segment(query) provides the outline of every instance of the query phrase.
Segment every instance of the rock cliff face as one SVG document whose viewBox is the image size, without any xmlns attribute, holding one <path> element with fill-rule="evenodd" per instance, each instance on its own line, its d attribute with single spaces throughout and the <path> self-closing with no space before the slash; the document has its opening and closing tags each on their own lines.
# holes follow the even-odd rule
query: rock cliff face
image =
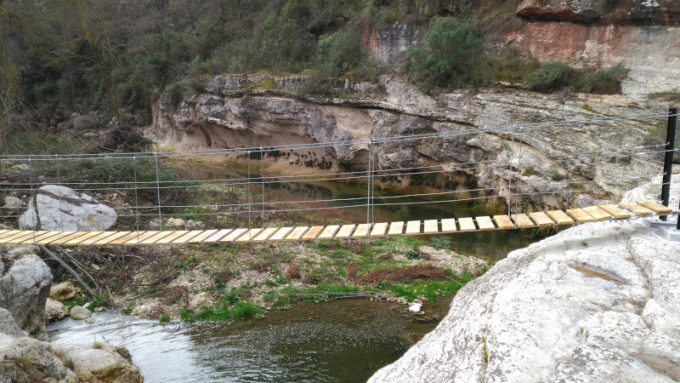
<svg viewBox="0 0 680 383">
<path fill-rule="evenodd" d="M 667 92 L 680 92 L 680 16 L 680 2 L 669 0 L 642 1 L 638 0 L 525 0 L 517 2 L 516 15 L 522 19 L 518 27 L 504 33 L 499 39 L 496 48 L 508 46 L 523 54 L 528 51 L 539 60 L 565 60 L 577 65 L 610 66 L 621 64 L 630 69 L 629 77 L 622 85 L 623 94 L 635 100 L 644 100 L 649 94 Z M 395 67 L 401 66 L 408 45 L 422 41 L 427 26 L 397 22 L 390 26 L 365 29 L 362 34 L 362 44 L 369 54 L 384 65 Z M 498 1 L 487 0 L 477 2 L 475 13 L 491 12 L 496 8 L 508 5 Z"/>
<path fill-rule="evenodd" d="M 680 379 L 680 335 L 678 331 L 680 324 L 680 259 L 680 243 L 665 241 L 650 233 L 647 222 L 637 221 L 633 223 L 600 223 L 578 226 L 523 249 L 512 252 L 483 276 L 465 286 L 454 299 L 447 317 L 398 361 L 378 371 L 368 382 L 466 382 L 673 382 Z"/>
<path fill-rule="evenodd" d="M 615 96 L 577 96 L 570 99 L 505 89 L 486 89 L 473 94 L 461 92 L 430 97 L 396 78 L 383 76 L 377 85 L 336 80 L 333 84 L 335 91 L 344 97 L 324 98 L 302 97 L 294 93 L 300 77 L 271 77 L 264 75 L 212 77 L 207 84 L 207 92 L 181 102 L 176 108 L 166 99 L 161 98 L 154 108 L 154 125 L 145 132 L 165 149 L 188 150 L 251 147 L 365 140 L 417 134 L 452 132 L 451 136 L 421 140 L 375 144 L 372 149 L 376 168 L 381 170 L 441 165 L 447 169 L 447 188 L 454 189 L 472 179 L 491 194 L 507 194 L 509 180 L 521 187 L 531 205 L 552 208 L 566 202 L 573 203 L 577 193 L 570 185 L 580 181 L 599 190 L 591 198 L 617 199 L 635 184 L 634 176 L 660 172 L 660 163 L 650 162 L 649 156 L 629 156 L 632 147 L 640 145 L 650 129 L 662 120 L 624 121 L 606 124 L 521 128 L 522 124 L 561 120 L 579 120 L 605 116 L 621 116 L 664 111 L 661 106 L 651 109 Z M 280 151 L 269 155 L 265 160 L 287 166 L 336 170 L 367 169 L 368 144 L 352 144 L 337 144 L 324 148 Z M 509 132 L 471 132 L 476 130 L 517 124 L 514 136 Z M 412 182 L 412 176 L 398 175 L 381 181 L 408 185 Z M 554 181 L 562 176 L 569 175 L 572 180 Z M 549 195 L 529 194 L 537 192 L 556 192 Z M 468 163 L 482 161 L 474 167 Z"/>
</svg>

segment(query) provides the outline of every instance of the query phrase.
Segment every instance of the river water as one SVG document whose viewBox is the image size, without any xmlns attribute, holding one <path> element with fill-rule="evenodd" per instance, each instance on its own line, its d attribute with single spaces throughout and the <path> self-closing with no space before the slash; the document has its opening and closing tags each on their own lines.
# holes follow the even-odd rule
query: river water
<svg viewBox="0 0 680 383">
<path fill-rule="evenodd" d="M 364 382 L 378 369 L 396 360 L 419 339 L 436 326 L 437 320 L 419 321 L 419 317 L 404 313 L 405 306 L 391 302 L 362 299 L 346 299 L 329 302 L 304 302 L 294 305 L 292 309 L 270 311 L 265 318 L 229 323 L 200 323 L 187 325 L 175 321 L 167 324 L 114 313 L 92 313 L 96 323 L 90 324 L 68 318 L 48 325 L 48 333 L 53 343 L 90 343 L 103 340 L 126 346 L 147 383 L 180 382 Z M 426 303 L 423 308 L 428 316 L 445 317 L 450 302 L 449 298 Z"/>
</svg>

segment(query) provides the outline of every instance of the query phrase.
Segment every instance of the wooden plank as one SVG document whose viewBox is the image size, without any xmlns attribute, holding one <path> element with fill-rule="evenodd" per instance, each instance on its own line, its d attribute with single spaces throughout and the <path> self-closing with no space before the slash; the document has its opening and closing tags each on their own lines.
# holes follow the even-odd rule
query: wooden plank
<svg viewBox="0 0 680 383">
<path fill-rule="evenodd" d="M 304 226 L 300 227 L 296 227 L 285 239 L 285 241 L 299 241 L 302 236 L 309 228 L 308 226 Z"/>
<path fill-rule="evenodd" d="M 155 245 L 167 245 L 171 243 L 173 241 L 188 233 L 188 231 L 184 230 L 180 230 L 182 231 L 172 231 L 172 234 L 169 235 L 162 238 L 157 241 L 156 241 Z"/>
<path fill-rule="evenodd" d="M 551 219 L 557 223 L 557 224 L 562 225 L 574 224 L 576 222 L 571 218 L 564 212 L 560 210 L 555 210 L 553 211 L 548 211 L 547 214 Z"/>
<path fill-rule="evenodd" d="M 461 232 L 473 232 L 477 230 L 474 223 L 473 219 L 469 217 L 465 217 L 467 218 L 461 218 L 457 221 L 461 229 Z"/>
<path fill-rule="evenodd" d="M 5 242 L 6 244 L 13 245 L 18 244 L 24 241 L 32 239 L 35 241 L 35 238 L 38 236 L 49 233 L 49 231 L 37 231 L 35 232 L 27 232 L 26 234 L 19 236 L 14 237 L 10 239 Z"/>
<path fill-rule="evenodd" d="M 340 230 L 336 236 L 336 239 L 345 239 L 350 238 L 353 231 L 356 226 L 357 225 L 351 224 L 349 225 L 343 225 L 340 229 Z"/>
<path fill-rule="evenodd" d="M 159 231 L 148 231 L 122 244 L 125 246 L 137 246 L 141 245 L 143 241 L 156 235 L 161 232 Z"/>
<path fill-rule="evenodd" d="M 537 225 L 541 227 L 554 226 L 555 222 L 548 217 L 544 212 L 534 212 L 529 214 L 530 219 L 534 221 L 536 225 Z"/>
<path fill-rule="evenodd" d="M 442 228 L 442 233 L 454 233 L 458 231 L 457 229 L 456 220 L 452 218 L 450 219 L 443 219 L 441 220 Z"/>
<path fill-rule="evenodd" d="M 318 235 L 324 228 L 324 226 L 313 226 L 302 236 L 301 240 L 304 241 L 311 241 L 315 239 Z"/>
<path fill-rule="evenodd" d="M 580 223 L 594 222 L 595 220 L 594 218 L 581 209 L 568 209 L 567 208 L 566 213 L 570 216 L 576 221 Z"/>
<path fill-rule="evenodd" d="M 475 219 L 479 227 L 480 231 L 486 231 L 495 230 L 496 228 L 493 223 L 490 217 L 486 216 L 482 217 L 476 217 Z"/>
<path fill-rule="evenodd" d="M 279 230 L 278 228 L 268 228 L 264 230 L 252 240 L 255 242 L 259 243 L 267 241 L 275 232 Z"/>
<path fill-rule="evenodd" d="M 401 236 L 403 232 L 404 227 L 404 223 L 403 221 L 400 221 L 396 222 L 392 222 L 389 227 L 389 229 L 387 235 L 391 237 L 394 236 Z"/>
<path fill-rule="evenodd" d="M 493 218 L 496 223 L 496 224 L 500 230 L 505 230 L 514 229 L 515 227 L 514 223 L 511 220 L 508 216 L 504 215 L 494 215 Z"/>
<path fill-rule="evenodd" d="M 19 230 L 21 231 L 17 231 L 14 233 L 1 239 L 0 240 L 0 244 L 4 244 L 11 240 L 15 238 L 23 237 L 34 232 L 31 231 L 27 231 Z"/>
<path fill-rule="evenodd" d="M 614 217 L 618 219 L 626 219 L 631 217 L 631 214 L 621 209 L 614 205 L 599 205 L 600 208 L 610 214 Z"/>
<path fill-rule="evenodd" d="M 81 246 L 90 246 L 95 242 L 98 240 L 105 238 L 118 232 L 113 231 L 110 231 L 104 232 L 99 231 L 97 235 L 88 237 L 81 241 L 76 245 Z"/>
<path fill-rule="evenodd" d="M 339 225 L 329 225 L 322 231 L 318 238 L 320 240 L 328 240 L 333 239 L 333 237 L 340 227 Z"/>
<path fill-rule="evenodd" d="M 170 235 L 174 232 L 172 231 L 162 231 L 153 236 L 141 241 L 140 245 L 145 246 L 151 245 L 157 242 L 157 241 Z"/>
<path fill-rule="evenodd" d="M 33 245 L 35 242 L 36 244 L 40 241 L 45 239 L 50 238 L 63 233 L 64 232 L 58 231 L 50 231 L 46 233 L 24 241 L 19 244 L 20 245 Z"/>
<path fill-rule="evenodd" d="M 535 226 L 533 222 L 526 214 L 516 214 L 512 216 L 512 218 L 515 222 L 519 228 L 531 228 Z"/>
<path fill-rule="evenodd" d="M 619 203 L 619 206 L 630 211 L 637 216 L 649 216 L 654 214 L 655 213 L 651 210 L 641 206 L 636 203 L 632 202 L 625 203 L 621 202 L 623 203 Z"/>
<path fill-rule="evenodd" d="M 104 232 L 100 231 L 94 231 L 87 234 L 71 240 L 63 244 L 63 246 L 74 246 L 78 245 L 84 241 L 102 234 Z"/>
<path fill-rule="evenodd" d="M 77 232 L 72 231 L 69 231 L 65 232 L 61 232 L 58 234 L 52 236 L 46 237 L 44 237 L 38 241 L 36 241 L 36 245 L 46 245 L 50 243 L 55 240 L 57 240 L 74 234 Z"/>
<path fill-rule="evenodd" d="M 219 243 L 229 243 L 233 242 L 238 238 L 244 233 L 245 233 L 249 230 L 245 228 L 240 228 L 234 230 L 229 234 L 221 239 Z"/>
<path fill-rule="evenodd" d="M 112 246 L 117 246 L 122 245 L 131 240 L 133 240 L 139 237 L 145 233 L 145 231 L 132 231 L 134 232 L 129 232 L 128 234 L 110 241 L 106 244 Z"/>
<path fill-rule="evenodd" d="M 293 230 L 293 227 L 285 227 L 278 229 L 278 231 L 273 235 L 269 238 L 269 241 L 274 242 L 276 242 L 283 241 L 286 236 Z"/>
<path fill-rule="evenodd" d="M 219 242 L 220 240 L 233 231 L 233 229 L 223 229 L 218 231 L 214 234 L 203 240 L 203 244 L 214 244 Z"/>
<path fill-rule="evenodd" d="M 371 231 L 370 236 L 372 238 L 384 237 L 386 232 L 388 223 L 375 223 Z"/>
<path fill-rule="evenodd" d="M 438 224 L 437 220 L 425 220 L 424 223 L 424 234 L 437 234 L 438 232 Z"/>
<path fill-rule="evenodd" d="M 420 235 L 421 227 L 421 221 L 419 220 L 417 221 L 409 221 L 407 222 L 407 226 L 405 234 L 408 235 Z"/>
<path fill-rule="evenodd" d="M 191 239 L 186 243 L 188 244 L 198 244 L 202 242 L 206 239 L 210 237 L 219 231 L 220 230 L 214 229 L 210 229 L 212 230 L 207 230 L 205 231 L 201 234 Z"/>
<path fill-rule="evenodd" d="M 204 232 L 204 230 L 194 230 L 190 231 L 186 234 L 172 241 L 172 244 L 176 244 L 178 245 L 182 244 L 186 244 L 189 240 L 195 237 L 196 237 Z"/>
<path fill-rule="evenodd" d="M 24 230 L 9 230 L 7 231 L 6 231 L 1 234 L 0 235 L 0 239 L 3 239 L 17 234 L 22 232 Z"/>
<path fill-rule="evenodd" d="M 591 216 L 597 221 L 611 220 L 612 216 L 603 210 L 596 206 L 588 206 L 590 207 L 586 207 L 582 209 Z"/>
<path fill-rule="evenodd" d="M 672 209 L 652 200 L 645 200 L 641 201 L 637 201 L 637 204 L 653 211 L 658 214 L 663 214 L 663 215 L 672 213 Z"/>
<path fill-rule="evenodd" d="M 60 246 L 67 242 L 71 240 L 87 234 L 90 232 L 84 231 L 80 231 L 68 236 L 59 238 L 54 240 L 50 242 L 50 245 L 59 246 Z"/>
<path fill-rule="evenodd" d="M 251 229 L 247 232 L 235 240 L 235 243 L 247 243 L 253 240 L 260 233 L 265 229 L 262 228 L 258 228 L 254 229 Z"/>
<path fill-rule="evenodd" d="M 370 224 L 359 224 L 355 232 L 353 233 L 352 238 L 366 238 L 368 235 L 370 228 Z"/>
</svg>

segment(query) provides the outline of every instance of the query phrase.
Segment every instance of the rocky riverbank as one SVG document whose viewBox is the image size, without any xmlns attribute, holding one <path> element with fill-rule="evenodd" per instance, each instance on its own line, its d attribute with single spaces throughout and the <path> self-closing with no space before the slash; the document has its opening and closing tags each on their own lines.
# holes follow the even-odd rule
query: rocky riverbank
<svg viewBox="0 0 680 383">
<path fill-rule="evenodd" d="M 50 311 L 61 310 L 57 303 L 46 308 L 53 278 L 50 269 L 41 259 L 39 249 L 35 247 L 14 247 L 4 246 L 0 252 L 0 380 L 11 382 L 121 382 L 143 382 L 142 377 L 125 348 L 101 342 L 90 344 L 69 346 L 53 345 L 46 341 L 45 324 Z"/>
<path fill-rule="evenodd" d="M 680 379 L 679 318 L 680 243 L 667 241 L 656 235 L 646 221 L 638 220 L 633 222 L 587 224 L 575 227 L 523 249 L 515 251 L 484 275 L 462 289 L 453 301 L 449 313 L 439 326 L 395 363 L 382 369 L 371 378 L 369 382 L 538 382 L 543 381 L 672 382 Z"/>
</svg>

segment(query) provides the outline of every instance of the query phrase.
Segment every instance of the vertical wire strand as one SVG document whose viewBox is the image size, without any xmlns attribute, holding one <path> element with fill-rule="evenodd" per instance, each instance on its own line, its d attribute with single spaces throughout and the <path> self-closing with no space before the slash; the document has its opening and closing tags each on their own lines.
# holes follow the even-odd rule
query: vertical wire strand
<svg viewBox="0 0 680 383">
<path fill-rule="evenodd" d="M 511 150 L 509 159 L 508 163 L 509 163 L 508 191 L 507 212 L 508 217 L 512 216 L 511 215 L 512 193 L 512 160 L 514 156 L 515 129 L 515 125 L 512 126 L 511 146 Z"/>
<path fill-rule="evenodd" d="M 374 193 L 375 176 L 376 160 L 375 161 L 376 152 L 375 147 L 372 152 L 373 157 L 372 162 L 371 183 L 371 224 L 374 225 L 375 223 L 375 214 L 374 210 L 375 206 Z"/>
<path fill-rule="evenodd" d="M 253 239 L 252 238 L 251 216 L 251 152 L 249 151 L 247 152 L 248 158 L 248 228 L 249 240 Z"/>
<path fill-rule="evenodd" d="M 523 128 L 521 125 L 519 129 L 520 133 L 519 141 L 518 164 L 517 168 L 518 174 L 516 185 L 515 208 L 515 219 L 514 221 L 515 225 L 515 229 L 517 229 L 517 217 L 519 213 L 518 207 L 519 195 L 520 192 L 519 187 L 519 175 L 521 171 L 521 158 L 522 154 L 523 134 Z"/>
<path fill-rule="evenodd" d="M 265 193 L 264 172 L 264 156 L 263 149 L 264 148 L 260 147 L 261 167 L 261 180 L 262 190 L 261 188 L 262 196 L 262 209 L 261 214 L 262 228 L 264 228 L 265 220 Z"/>
<path fill-rule="evenodd" d="M 32 226 L 34 246 L 35 244 L 36 218 L 37 206 L 37 198 L 35 198 L 33 184 L 33 180 L 32 163 L 30 155 L 28 159 L 29 173 L 30 199 L 29 208 L 31 203 L 33 205 L 33 209 L 31 209 Z"/>
<path fill-rule="evenodd" d="M 366 221 L 367 225 L 370 225 L 370 208 L 371 194 L 370 196 L 371 190 L 371 175 L 372 145 L 370 141 L 368 144 L 368 154 L 367 177 L 367 208 Z"/>
<path fill-rule="evenodd" d="M 139 238 L 139 209 L 138 196 L 137 177 L 137 173 L 136 156 L 133 156 L 134 181 L 135 203 L 136 226 L 137 234 L 138 232 L 137 244 L 139 244 L 140 243 Z"/>
<path fill-rule="evenodd" d="M 60 188 L 59 203 L 60 221 L 60 225 L 61 231 L 64 231 L 63 220 L 62 201 L 61 190 Z M 57 186 L 59 187 L 61 186 L 60 177 L 60 162 L 58 154 L 55 154 L 56 165 L 57 169 Z"/>
<path fill-rule="evenodd" d="M 157 189 L 158 207 L 158 211 L 159 225 L 160 231 L 163 231 L 162 217 L 161 206 L 160 183 L 159 176 L 159 174 L 158 153 L 157 151 L 155 154 L 155 160 L 156 182 Z"/>
</svg>

